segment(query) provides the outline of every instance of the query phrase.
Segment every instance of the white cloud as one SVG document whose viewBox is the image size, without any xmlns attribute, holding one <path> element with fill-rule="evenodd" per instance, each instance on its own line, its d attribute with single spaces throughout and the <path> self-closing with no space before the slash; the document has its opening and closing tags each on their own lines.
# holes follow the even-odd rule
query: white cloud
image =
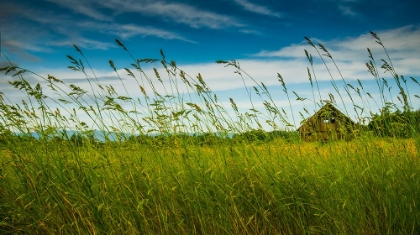
<svg viewBox="0 0 420 235">
<path fill-rule="evenodd" d="M 255 13 L 280 18 L 283 16 L 279 13 L 273 12 L 273 11 L 264 6 L 259 5 L 249 2 L 251 1 L 245 0 L 235 0 L 233 1 L 240 5 L 246 10 Z"/>
<path fill-rule="evenodd" d="M 230 27 L 239 27 L 243 25 L 232 17 L 215 13 L 197 8 L 186 4 L 161 1 L 139 0 L 112 0 L 108 1 L 90 0 L 71 0 L 57 1 L 48 0 L 67 8 L 68 8 L 94 19 L 102 21 L 113 21 L 113 17 L 103 14 L 95 9 L 99 6 L 112 10 L 114 16 L 128 12 L 132 12 L 150 16 L 157 16 L 172 22 L 186 24 L 194 28 L 199 28 L 204 27 L 216 29 Z"/>
<path fill-rule="evenodd" d="M 367 62 L 369 60 L 368 55 L 367 48 L 370 48 L 379 67 L 382 65 L 380 59 L 388 59 L 382 47 L 376 43 L 374 38 L 368 33 L 356 37 L 351 37 L 343 39 L 337 39 L 329 41 L 323 41 L 316 39 L 312 39 L 312 42 L 317 45 L 318 42 L 322 43 L 327 49 L 342 70 L 349 71 L 348 76 L 354 76 L 360 74 L 354 70 L 354 65 Z M 420 60 L 418 56 L 420 53 L 420 28 L 410 26 L 377 32 L 377 33 L 386 48 L 398 73 L 407 74 L 419 73 L 418 68 L 414 64 L 420 64 Z M 314 58 L 318 57 L 317 52 L 305 42 L 282 48 L 276 51 L 262 51 L 256 54 L 257 57 L 286 58 L 292 59 L 305 58 L 304 49 L 311 53 Z M 359 68 L 359 71 L 365 71 L 365 68 Z M 321 50 L 319 50 L 321 54 L 325 53 Z"/>
<path fill-rule="evenodd" d="M 3 43 L 5 47 L 9 48 L 13 47 L 14 48 L 18 48 L 21 50 L 29 51 L 34 52 L 45 52 L 49 53 L 54 51 L 53 50 L 49 48 L 38 46 L 33 44 L 25 43 L 24 43 L 20 41 L 10 40 L 8 40 Z"/>
<path fill-rule="evenodd" d="M 83 22 L 79 22 L 78 25 L 82 29 L 99 32 L 106 34 L 112 34 L 117 36 L 123 39 L 128 39 L 137 36 L 141 36 L 145 37 L 150 36 L 172 40 L 179 40 L 193 43 L 197 43 L 184 37 L 174 32 L 169 31 L 147 26 L 140 26 L 133 24 L 104 23 L 93 22 L 89 21 L 85 21 Z"/>
<path fill-rule="evenodd" d="M 311 69 L 312 78 L 316 77 L 320 81 L 330 81 L 332 76 L 340 86 L 344 85 L 341 80 L 341 75 L 349 82 L 353 82 L 357 79 L 366 80 L 373 80 L 372 75 L 368 72 L 365 63 L 369 60 L 366 48 L 367 45 L 371 48 L 379 67 L 380 65 L 380 58 L 385 58 L 382 50 L 369 35 L 363 35 L 353 38 L 347 38 L 343 40 L 335 40 L 322 42 L 327 48 L 331 47 L 330 53 L 332 54 L 339 69 L 339 72 L 335 66 L 328 58 L 325 60 L 329 69 L 328 71 L 325 66 L 317 57 L 315 50 L 310 46 L 303 43 L 289 46 L 276 51 L 266 51 L 256 54 L 254 58 L 244 59 L 239 59 L 238 61 L 242 69 L 246 72 L 259 83 L 262 82 L 267 86 L 280 86 L 277 76 L 277 72 L 282 75 L 287 85 L 302 84 L 309 84 L 308 73 L 307 69 L 310 65 L 302 49 L 306 49 L 314 56 L 314 65 L 315 75 Z M 418 65 L 420 64 L 420 60 L 417 55 L 420 54 L 420 43 L 413 39 L 420 35 L 420 31 L 411 27 L 407 27 L 377 33 L 387 48 L 397 72 L 404 75 L 414 76 L 419 75 Z M 225 91 L 242 88 L 243 82 L 240 76 L 234 73 L 235 68 L 213 63 L 202 63 L 200 64 L 178 64 L 179 67 L 191 76 L 195 78 L 199 72 L 210 88 L 215 91 Z M 113 72 L 107 71 L 96 71 L 97 77 L 114 77 Z M 257 85 L 243 73 L 245 80 L 245 84 L 250 87 Z M 125 71 L 121 70 L 120 75 L 129 82 L 134 80 L 127 76 Z M 98 42 L 84 40 L 85 46 L 91 47 Z M 154 72 L 150 69 L 145 69 L 146 74 L 154 78 Z M 390 79 L 390 74 L 384 74 L 382 69 L 379 68 L 380 75 Z M 62 76 L 68 76 L 68 71 L 58 73 Z M 159 67 L 160 72 L 164 78 L 165 71 Z M 400 37 L 404 37 L 404 43 L 400 41 Z M 185 87 L 179 91 L 186 91 Z M 271 57 L 269 58 L 259 58 L 261 57 Z M 135 85 L 134 89 L 138 89 Z"/>
<path fill-rule="evenodd" d="M 174 39 L 193 43 L 197 43 L 196 42 L 189 40 L 184 37 L 181 36 L 176 33 L 151 27 L 143 27 L 131 24 L 127 24 L 125 25 L 115 25 L 116 30 L 110 32 L 114 32 L 117 35 L 124 39 L 126 39 L 139 35 L 146 37 L 144 36 L 153 36 L 166 39 Z"/>
<path fill-rule="evenodd" d="M 277 51 L 263 51 L 257 54 L 252 58 L 238 60 L 242 68 L 256 80 L 259 82 L 264 82 L 267 86 L 280 84 L 277 77 L 278 72 L 284 77 L 286 84 L 294 84 L 309 83 L 307 69 L 310 65 L 304 53 L 305 48 L 314 56 L 314 64 L 315 74 L 320 81 L 329 81 L 332 77 L 340 81 L 341 77 L 334 65 L 327 57 L 325 61 L 330 70 L 329 72 L 318 58 L 315 49 L 303 42 L 300 44 L 295 44 L 282 48 Z M 369 34 L 365 34 L 358 37 L 327 41 L 322 42 L 327 48 L 332 55 L 341 73 L 345 79 L 351 81 L 357 79 L 372 79 L 365 65 L 369 58 L 366 47 L 370 47 L 379 66 L 381 66 L 380 58 L 387 59 L 382 49 Z M 418 67 L 420 60 L 417 55 L 420 54 L 420 41 L 416 40 L 420 37 L 420 29 L 411 27 L 403 27 L 378 33 L 387 49 L 398 74 L 414 76 L 419 74 Z M 211 63 L 205 63 L 201 64 L 193 64 L 179 65 L 180 68 L 194 77 L 200 73 L 211 88 L 217 91 L 229 90 L 243 87 L 242 80 L 238 75 L 233 73 L 235 69 L 231 67 L 226 68 L 219 64 Z M 75 44 L 82 47 L 104 49 L 111 47 L 117 47 L 113 44 L 100 42 L 83 38 Z M 128 31 L 126 37 L 130 37 L 130 34 L 141 33 L 144 29 L 131 25 L 121 27 Z M 247 77 L 246 84 L 250 86 L 256 85 Z M 382 69 L 379 68 L 380 74 L 388 78 L 390 74 L 384 74 Z M 57 42 L 61 45 L 73 43 L 69 41 Z M 153 75 L 153 71 L 149 70 L 147 73 Z M 313 42 L 321 40 L 314 39 Z"/>
<path fill-rule="evenodd" d="M 301 58 L 305 57 L 304 50 L 304 49 L 308 49 L 308 46 L 304 44 L 295 44 L 288 46 L 284 47 L 279 50 L 275 51 L 270 51 L 264 50 L 254 55 L 254 56 L 261 57 L 286 57 L 297 58 Z"/>
<path fill-rule="evenodd" d="M 10 8 L 17 14 L 35 22 L 40 23 L 40 25 L 34 25 L 29 22 L 19 24 L 12 21 L 7 22 L 3 27 L 3 32 L 8 32 L 3 37 L 3 45 L 6 50 L 19 54 L 20 56 L 32 61 L 37 61 L 41 59 L 31 54 L 40 52 L 45 53 L 55 52 L 54 47 L 60 46 L 71 46 L 73 43 L 83 48 L 105 50 L 115 47 L 114 43 L 109 43 L 82 36 L 86 32 L 92 31 L 96 33 L 100 32 L 109 35 L 117 35 L 122 38 L 127 39 L 136 36 L 150 36 L 173 40 L 180 40 L 192 43 L 196 43 L 174 32 L 152 27 L 144 26 L 139 26 L 132 24 L 122 24 L 107 22 L 103 22 L 111 19 L 107 17 L 106 19 L 99 15 L 94 15 L 99 12 L 93 7 L 94 1 L 86 0 L 81 4 L 77 4 L 71 1 L 63 1 L 57 2 L 63 7 L 69 8 L 87 15 L 95 19 L 104 20 L 99 22 L 91 21 L 83 21 L 83 18 L 73 18 L 68 14 L 65 13 L 59 14 L 41 9 L 32 8 L 27 6 L 25 11 L 19 11 L 19 4 L 11 4 Z M 26 34 L 32 35 L 30 38 L 21 36 Z"/>
<path fill-rule="evenodd" d="M 4 45 L 11 51 L 15 51 L 18 49 L 29 55 L 30 52 L 37 52 L 50 53 L 55 51 L 52 46 L 71 46 L 72 44 L 76 44 L 83 48 L 96 49 L 104 50 L 115 46 L 113 44 L 90 39 L 89 39 L 79 35 L 83 32 L 78 25 L 78 19 L 75 20 L 65 13 L 61 14 L 56 14 L 50 11 L 40 10 L 25 6 L 26 10 L 18 13 L 25 18 L 31 20 L 19 24 L 12 22 L 14 21 L 7 22 L 4 27 L 6 32 L 4 40 Z M 34 21 L 41 24 L 35 25 L 30 23 L 30 21 Z M 25 36 L 30 34 L 30 37 Z"/>
<path fill-rule="evenodd" d="M 114 48 L 118 47 L 115 44 L 111 43 L 103 42 L 95 40 L 88 39 L 83 37 L 78 37 L 76 38 L 67 40 L 57 41 L 53 41 L 49 43 L 49 45 L 58 46 L 71 46 L 74 44 L 81 48 L 90 49 L 107 50 L 110 48 Z"/>
<path fill-rule="evenodd" d="M 109 1 L 100 1 L 100 4 L 113 10 L 116 5 L 121 13 L 128 12 L 137 12 L 145 15 L 156 16 L 173 21 L 173 22 L 186 24 L 194 28 L 206 27 L 216 29 L 230 27 L 238 27 L 243 25 L 237 21 L 237 20 L 229 16 L 222 15 L 208 11 L 202 10 L 192 6 L 180 3 L 176 3 L 159 1 L 151 1 L 145 0 L 141 1 L 127 0 L 123 1 L 119 0 L 113 0 Z"/>
<path fill-rule="evenodd" d="M 357 15 L 357 13 L 353 11 L 353 9 L 351 7 L 342 5 L 339 5 L 339 9 L 340 11 L 343 15 L 353 17 Z"/>
<path fill-rule="evenodd" d="M 73 11 L 87 16 L 94 19 L 102 21 L 112 21 L 112 17 L 108 15 L 103 14 L 95 9 L 94 4 L 95 6 L 95 2 L 90 0 L 82 0 L 78 1 L 70 0 L 62 0 L 58 1 L 52 0 L 46 0 L 52 3 L 60 5 L 62 7 L 67 8 L 73 10 Z"/>
<path fill-rule="evenodd" d="M 261 35 L 261 32 L 254 30 L 246 29 L 243 29 L 239 30 L 239 32 L 247 34 Z"/>
</svg>

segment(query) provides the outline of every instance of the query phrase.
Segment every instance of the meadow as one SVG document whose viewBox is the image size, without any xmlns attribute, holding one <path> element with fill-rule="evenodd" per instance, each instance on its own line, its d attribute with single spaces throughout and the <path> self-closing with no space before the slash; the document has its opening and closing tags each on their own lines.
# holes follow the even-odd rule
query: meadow
<svg viewBox="0 0 420 235">
<path fill-rule="evenodd" d="M 6 74 L 14 74 L 9 84 L 27 95 L 20 104 L 10 102 L 6 94 L 0 93 L 0 233 L 5 234 L 420 234 L 420 228 L 420 139 L 419 132 L 420 112 L 413 110 L 410 96 L 406 87 L 419 85 L 416 79 L 407 80 L 395 72 L 389 57 L 381 61 L 382 66 L 378 67 L 370 51 L 367 66 L 382 93 L 386 93 L 390 83 L 379 75 L 379 68 L 388 71 L 399 92 L 399 104 L 388 102 L 384 96 L 376 102 L 382 106 L 382 113 L 363 116 L 358 120 L 368 122 L 351 139 L 322 142 L 304 142 L 291 126 L 293 116 L 275 104 L 265 85 L 248 76 L 236 61 L 218 61 L 221 65 L 234 67 L 241 78 L 253 80 L 256 85 L 246 92 L 253 92 L 264 101 L 265 110 L 250 109 L 249 113 L 239 110 L 234 100 L 230 99 L 231 108 L 226 108 L 200 75 L 192 77 L 178 67 L 174 61 L 167 62 L 163 51 L 160 59 L 136 59 L 118 39 L 117 44 L 133 58 L 133 65 L 123 70 L 136 81 L 142 97 L 131 96 L 126 90 L 116 91 L 112 85 L 100 84 L 82 51 L 75 45 L 81 60 L 68 55 L 71 69 L 85 74 L 90 86 L 90 90 L 65 82 L 51 75 L 46 78 L 12 65 L 0 69 Z M 333 78 L 331 83 L 338 94 L 337 100 L 341 101 L 353 90 L 367 105 L 370 94 L 364 91 L 363 84 L 359 81 L 360 87 L 346 86 L 342 94 Z M 315 97 L 318 91 L 312 56 L 305 50 L 309 62 L 308 75 Z M 143 72 L 142 65 L 160 63 L 166 72 L 165 78 L 155 68 L 152 76 Z M 323 45 L 315 44 L 307 38 L 310 47 L 314 47 L 322 59 L 334 60 Z M 281 75 L 276 74 L 290 104 L 291 95 Z M 39 76 L 42 82 L 31 85 L 24 76 Z M 266 122 L 278 135 L 263 129 L 262 117 L 268 118 Z M 386 50 L 378 36 L 372 32 L 372 38 Z M 110 59 L 109 64 L 119 77 L 118 70 Z M 329 95 L 331 104 L 337 102 L 333 95 Z M 354 109 L 365 108 L 353 102 Z M 315 105 L 322 106 L 326 101 L 321 100 Z M 97 133 L 103 134 L 101 139 L 97 139 Z"/>
</svg>

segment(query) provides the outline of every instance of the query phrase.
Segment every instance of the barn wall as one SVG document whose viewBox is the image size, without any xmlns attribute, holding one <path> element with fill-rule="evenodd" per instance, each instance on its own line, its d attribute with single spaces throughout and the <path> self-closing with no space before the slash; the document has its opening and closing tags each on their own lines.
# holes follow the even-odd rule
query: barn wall
<svg viewBox="0 0 420 235">
<path fill-rule="evenodd" d="M 321 141 L 328 140 L 347 139 L 350 134 L 346 133 L 348 131 L 345 125 L 348 125 L 349 121 L 347 117 L 343 116 L 338 117 L 334 117 L 335 120 L 329 119 L 328 123 L 324 123 L 324 117 L 320 115 L 315 115 L 311 118 L 299 128 L 299 131 L 302 139 L 306 141 Z"/>
</svg>

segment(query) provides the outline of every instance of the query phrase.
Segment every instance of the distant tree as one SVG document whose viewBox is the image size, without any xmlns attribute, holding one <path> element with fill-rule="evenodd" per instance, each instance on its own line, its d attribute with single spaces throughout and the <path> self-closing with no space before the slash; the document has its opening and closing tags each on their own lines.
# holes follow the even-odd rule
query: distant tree
<svg viewBox="0 0 420 235">
<path fill-rule="evenodd" d="M 7 143 L 11 141 L 11 139 L 15 139 L 16 138 L 14 134 L 9 130 L 5 129 L 2 129 L 0 132 L 0 146 L 4 146 L 8 144 Z"/>
<path fill-rule="evenodd" d="M 220 142 L 220 137 L 219 137 L 214 133 L 204 133 L 191 137 L 195 139 L 196 140 L 192 142 L 198 143 L 199 145 L 206 146 L 212 145 L 216 144 Z"/>
<path fill-rule="evenodd" d="M 80 134 L 74 133 L 73 133 L 70 138 L 70 142 L 76 146 L 82 146 L 83 144 L 83 138 Z"/>
<path fill-rule="evenodd" d="M 385 108 L 381 113 L 374 115 L 368 125 L 369 130 L 373 131 L 374 135 L 379 136 L 386 137 L 384 136 L 393 137 L 409 138 L 419 133 L 420 133 L 420 110 L 414 111 L 405 110 L 405 111 L 398 110 L 391 112 L 389 108 Z"/>
</svg>

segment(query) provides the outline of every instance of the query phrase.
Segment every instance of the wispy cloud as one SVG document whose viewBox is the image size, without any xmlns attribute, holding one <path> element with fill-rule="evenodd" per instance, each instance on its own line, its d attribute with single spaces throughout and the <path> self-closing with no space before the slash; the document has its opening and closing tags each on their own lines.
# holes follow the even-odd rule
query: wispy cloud
<svg viewBox="0 0 420 235">
<path fill-rule="evenodd" d="M 151 36 L 171 40 L 179 40 L 193 43 L 197 43 L 184 37 L 176 33 L 170 31 L 164 30 L 158 28 L 147 26 L 140 26 L 133 24 L 104 23 L 100 22 L 85 21 L 80 23 L 79 21 L 78 26 L 83 29 L 92 31 L 99 32 L 106 34 L 112 34 L 117 36 L 123 39 L 128 39 L 136 36 L 140 36 L 144 37 Z"/>
<path fill-rule="evenodd" d="M 258 31 L 249 29 L 243 29 L 239 30 L 239 32 L 247 34 L 261 35 L 262 33 Z"/>
<path fill-rule="evenodd" d="M 29 51 L 34 52 L 45 52 L 49 53 L 54 51 L 53 50 L 49 48 L 44 47 L 26 43 L 24 43 L 20 41 L 10 40 L 6 40 L 8 41 L 3 42 L 4 46 L 10 49 L 11 48 L 18 48 L 21 50 Z"/>
<path fill-rule="evenodd" d="M 21 22 L 9 21 L 3 26 L 5 34 L 4 43 L 5 47 L 11 52 L 19 53 L 23 57 L 32 60 L 36 60 L 37 57 L 31 54 L 40 52 L 45 53 L 50 53 L 55 51 L 54 47 L 69 46 L 73 44 L 77 44 L 85 48 L 106 49 L 112 46 L 98 41 L 87 39 L 80 35 L 83 31 L 78 28 L 76 23 L 78 19 L 73 20 L 70 15 L 65 13 L 59 14 L 53 11 L 49 11 L 35 8 L 26 5 L 24 10 L 15 13 L 22 17 Z M 19 4 L 14 5 L 14 9 L 19 8 Z"/>
<path fill-rule="evenodd" d="M 304 54 L 304 49 L 307 49 L 307 46 L 304 44 L 295 44 L 288 46 L 284 47 L 279 50 L 273 51 L 264 50 L 256 54 L 254 54 L 254 56 L 259 57 L 278 57 L 289 58 L 287 57 L 293 58 L 297 58 L 301 57 L 302 59 L 305 55 Z"/>
<path fill-rule="evenodd" d="M 135 12 L 150 16 L 158 16 L 176 23 L 186 24 L 194 28 L 199 28 L 203 27 L 215 29 L 230 27 L 238 27 L 243 25 L 232 17 L 204 10 L 188 5 L 181 3 L 158 1 L 143 0 L 139 1 L 131 0 L 111 0 L 109 1 L 98 1 L 99 4 L 110 9 L 116 8 L 120 13 L 129 12 Z"/>
<path fill-rule="evenodd" d="M 245 59 L 239 59 L 238 61 L 243 69 L 258 82 L 262 82 L 268 86 L 280 86 L 276 74 L 281 73 L 287 84 L 309 84 L 307 69 L 310 65 L 303 50 L 306 49 L 313 54 L 315 61 L 314 67 L 318 80 L 327 82 L 331 80 L 331 76 L 337 80 L 341 77 L 336 69 L 327 70 L 320 60 L 316 60 L 316 52 L 314 52 L 312 47 L 303 42 L 302 44 L 295 44 L 270 53 L 269 51 L 255 55 L 257 57 Z M 365 64 L 369 58 L 365 47 L 370 47 L 378 63 L 380 58 L 384 58 L 383 50 L 368 33 L 358 37 L 339 40 L 324 41 L 322 42 L 332 54 L 341 73 L 348 81 L 354 81 L 355 79 L 368 80 L 372 79 L 371 75 L 367 70 Z M 417 40 L 420 36 L 420 29 L 412 27 L 406 27 L 386 31 L 378 32 L 378 34 L 387 48 L 396 69 L 398 73 L 413 76 L 419 75 L 418 64 L 420 64 L 420 60 L 417 55 L 420 54 L 420 42 Z M 178 67 L 193 77 L 197 74 L 200 73 L 208 85 L 215 91 L 223 91 L 242 88 L 243 85 L 240 77 L 234 73 L 235 69 L 231 67 L 224 68 L 222 65 L 213 63 L 203 63 L 199 64 L 178 64 Z M 108 77 L 112 77 L 112 72 L 98 71 L 99 76 Z M 247 86 L 255 86 L 254 82 L 245 76 L 245 82 Z M 331 61 L 326 60 L 328 68 L 335 68 L 335 66 Z M 146 74 L 154 74 L 154 70 L 145 68 Z M 128 76 L 122 75 L 128 81 L 132 80 Z M 166 72 L 162 69 L 158 68 L 162 75 Z M 65 72 L 61 72 L 62 76 L 68 76 Z M 404 51 L 413 51 L 410 55 Z M 320 42 L 320 40 L 314 39 L 313 41 Z M 122 69 L 121 74 L 126 74 Z M 390 74 L 384 74 L 386 78 Z M 261 57 L 271 57 L 269 58 L 259 58 Z M 402 42 L 401 37 L 405 38 Z M 381 74 L 384 71 L 380 69 Z M 180 91 L 183 91 L 180 86 Z"/>
<path fill-rule="evenodd" d="M 406 58 L 417 58 L 420 53 L 420 27 L 407 26 L 399 28 L 383 31 L 376 32 L 381 39 L 391 56 L 391 58 L 398 60 Z M 367 48 L 369 48 L 373 51 L 378 51 L 379 55 L 382 56 L 382 47 L 378 44 L 375 41 L 369 33 L 367 33 L 356 37 L 352 37 L 327 41 L 323 41 L 318 39 L 310 39 L 315 43 L 320 43 L 326 46 L 330 53 L 336 60 L 345 61 L 357 59 L 359 60 L 367 58 Z M 305 41 L 300 44 L 296 44 L 285 47 L 275 51 L 262 51 L 254 55 L 258 57 L 273 57 L 296 58 L 306 57 L 304 53 L 304 49 L 309 49 Z"/>
<path fill-rule="evenodd" d="M 139 35 L 144 36 L 155 36 L 160 38 L 169 39 L 175 39 L 193 43 L 197 43 L 195 42 L 187 39 L 175 33 L 168 31 L 155 28 L 151 27 L 143 27 L 131 24 L 127 24 L 125 25 L 121 25 L 121 29 L 117 30 L 116 33 L 118 35 L 125 39 L 131 38 L 131 37 Z"/>
<path fill-rule="evenodd" d="M 353 17 L 357 15 L 358 14 L 354 11 L 353 10 L 352 8 L 348 6 L 340 5 L 339 8 L 340 11 L 343 15 Z"/>
<path fill-rule="evenodd" d="M 157 16 L 163 19 L 177 23 L 185 24 L 195 28 L 200 28 L 204 27 L 208 28 L 217 29 L 231 27 L 239 27 L 243 25 L 232 17 L 219 14 L 181 3 L 161 1 L 139 0 L 111 0 L 107 1 L 93 0 L 67 0 L 59 1 L 47 0 L 53 2 L 63 7 L 71 9 L 76 12 L 83 14 L 91 18 L 102 21 L 113 21 L 112 17 L 96 10 L 100 6 L 109 9 L 113 15 L 116 15 L 130 12 L 133 13 L 139 13 L 146 16 Z"/>
<path fill-rule="evenodd" d="M 49 10 L 40 9 L 28 6 L 23 7 L 18 3 L 8 3 L 9 10 L 16 15 L 24 17 L 25 23 L 18 23 L 13 21 L 9 21 L 2 25 L 3 35 L 3 47 L 31 61 L 40 61 L 38 57 L 33 55 L 35 52 L 50 53 L 54 51 L 54 47 L 70 46 L 75 43 L 82 48 L 105 50 L 116 46 L 112 43 L 104 42 L 99 39 L 89 38 L 85 35 L 90 32 L 101 33 L 104 35 L 116 35 L 124 39 L 128 39 L 137 36 L 148 36 L 161 38 L 171 40 L 180 40 L 193 43 L 197 43 L 173 32 L 149 26 L 140 26 L 133 24 L 122 24 L 110 22 L 113 18 L 103 14 L 94 8 L 96 0 L 86 0 L 79 3 L 72 1 L 65 0 L 57 2 L 60 6 L 71 9 L 94 19 L 87 21 L 85 17 L 74 17 L 74 13 L 68 12 L 64 12 L 60 13 Z M 10 12 L 0 10 L 0 15 L 11 14 Z M 22 35 L 31 35 L 30 41 L 28 37 Z"/>
<path fill-rule="evenodd" d="M 304 48 L 313 56 L 314 62 L 314 70 L 319 81 L 328 81 L 332 78 L 340 80 L 342 75 L 347 81 L 353 81 L 356 79 L 365 80 L 369 80 L 373 79 L 365 64 L 369 60 L 367 48 L 370 48 L 377 65 L 380 75 L 386 79 L 391 78 L 391 75 L 380 68 L 383 63 L 381 59 L 387 60 L 389 64 L 388 58 L 383 49 L 368 32 L 357 37 L 324 41 L 316 39 L 312 40 L 314 44 L 321 43 L 325 46 L 334 59 L 335 64 L 328 58 L 324 57 L 330 73 L 323 64 L 314 48 L 304 42 L 286 47 L 276 51 L 262 51 L 253 56 L 262 57 L 271 61 L 277 61 L 278 65 L 278 71 L 283 74 L 285 78 L 293 78 L 292 83 L 303 83 L 308 77 L 306 67 L 311 67 L 304 52 Z M 376 32 L 381 39 L 391 59 L 396 72 L 400 75 L 418 77 L 420 74 L 418 67 L 420 60 L 418 56 L 420 53 L 420 28 L 412 26 L 399 28 L 390 30 Z M 274 68 L 265 68 L 266 71 L 274 72 Z M 321 49 L 320 54 L 325 54 Z M 260 59 L 255 61 L 261 61 Z"/>
<path fill-rule="evenodd" d="M 51 43 L 48 44 L 55 46 L 71 46 L 74 44 L 82 48 L 89 49 L 106 50 L 110 48 L 114 48 L 118 47 L 114 44 L 112 43 L 103 42 L 95 40 L 88 39 L 83 37 L 78 37 L 78 38 L 66 40 L 49 42 Z"/>
<path fill-rule="evenodd" d="M 50 53 L 54 51 L 54 50 L 42 44 L 38 39 L 47 34 L 37 31 L 32 28 L 12 22 L 12 23 L 6 25 L 2 25 L 2 48 L 3 52 L 8 53 L 14 54 L 23 59 L 28 61 L 35 62 L 43 60 L 34 53 Z M 31 37 L 26 36 L 31 34 Z"/>
<path fill-rule="evenodd" d="M 94 19 L 102 21 L 112 21 L 112 17 L 108 15 L 106 15 L 97 10 L 96 9 L 95 5 L 97 5 L 94 1 L 90 0 L 62 0 L 58 1 L 52 0 L 45 0 L 52 3 L 57 4 L 62 7 L 70 9 L 77 13 L 79 13 L 87 16 Z"/>
<path fill-rule="evenodd" d="M 247 0 L 234 0 L 234 2 L 235 2 L 241 6 L 246 10 L 255 13 L 270 16 L 280 18 L 282 17 L 282 14 L 275 12 L 271 10 L 264 6 L 259 5 L 252 3 Z"/>
</svg>

